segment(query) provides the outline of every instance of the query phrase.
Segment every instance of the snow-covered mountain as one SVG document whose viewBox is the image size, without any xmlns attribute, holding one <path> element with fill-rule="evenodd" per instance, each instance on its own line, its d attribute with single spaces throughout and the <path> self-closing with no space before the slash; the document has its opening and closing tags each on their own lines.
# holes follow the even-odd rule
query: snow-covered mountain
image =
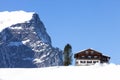
<svg viewBox="0 0 120 80">
<path fill-rule="evenodd" d="M 62 51 L 58 48 L 56 48 L 52 47 L 51 41 L 50 37 L 46 31 L 46 29 L 44 25 L 37 14 L 33 12 L 16 11 L 10 12 L 4 11 L 6 12 L 0 12 L 0 68 L 20 68 L 26 68 L 43 67 L 54 66 L 58 66 L 63 64 L 62 55 L 63 54 Z"/>
</svg>

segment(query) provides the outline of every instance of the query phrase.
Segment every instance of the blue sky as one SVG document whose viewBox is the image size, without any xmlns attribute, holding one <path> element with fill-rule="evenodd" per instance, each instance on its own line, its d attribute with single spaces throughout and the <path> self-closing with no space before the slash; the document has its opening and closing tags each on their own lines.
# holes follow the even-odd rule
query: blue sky
<svg viewBox="0 0 120 80">
<path fill-rule="evenodd" d="M 0 3 L 0 11 L 14 11 L 16 10 L 33 11 L 39 14 L 40 18 L 43 22 L 47 30 L 47 31 L 51 37 L 53 46 L 56 47 L 58 47 L 63 50 L 65 45 L 68 43 L 72 45 L 73 54 L 74 53 L 78 52 L 81 50 L 89 48 L 92 48 L 105 54 L 105 55 L 109 55 L 111 58 L 111 63 L 113 63 L 120 64 L 120 4 L 120 0 L 28 0 L 2 0 Z"/>
</svg>

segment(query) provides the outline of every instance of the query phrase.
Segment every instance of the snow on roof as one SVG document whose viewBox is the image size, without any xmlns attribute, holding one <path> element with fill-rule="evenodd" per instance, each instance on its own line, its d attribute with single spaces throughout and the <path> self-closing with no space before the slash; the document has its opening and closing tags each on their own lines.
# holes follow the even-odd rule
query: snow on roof
<svg viewBox="0 0 120 80">
<path fill-rule="evenodd" d="M 87 50 L 89 49 L 93 50 L 93 48 L 86 48 L 88 49 L 83 49 L 77 52 L 76 53 L 76 54 Z"/>
<path fill-rule="evenodd" d="M 84 49 L 80 51 L 79 50 L 76 54 L 87 50 L 91 50 L 95 51 L 99 53 L 102 53 L 98 51 L 96 51 L 96 50 L 92 48 L 87 48 L 89 49 Z"/>
<path fill-rule="evenodd" d="M 18 11 L 12 11 L 10 12 L 6 11 L 2 11 L 4 12 L 0 12 L 0 32 L 7 27 L 8 27 L 14 24 L 21 23 L 26 22 L 24 21 L 28 21 L 33 17 L 31 16 L 35 13 L 33 12 Z"/>
</svg>

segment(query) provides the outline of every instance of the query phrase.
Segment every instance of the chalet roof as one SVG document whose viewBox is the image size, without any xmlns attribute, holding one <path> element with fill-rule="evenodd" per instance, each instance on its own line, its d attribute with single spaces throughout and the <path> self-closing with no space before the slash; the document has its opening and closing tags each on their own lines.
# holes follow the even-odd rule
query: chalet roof
<svg viewBox="0 0 120 80">
<path fill-rule="evenodd" d="M 79 52 L 74 55 L 74 57 L 75 59 L 77 55 L 82 56 L 90 56 L 88 55 L 93 56 L 100 56 L 109 57 L 102 54 L 102 53 L 97 51 L 90 48 Z"/>
<path fill-rule="evenodd" d="M 95 52 L 101 54 L 103 53 L 97 51 L 90 48 L 89 49 L 83 50 L 79 52 L 78 52 L 75 54 L 84 53 L 86 52 L 91 53 Z"/>
</svg>

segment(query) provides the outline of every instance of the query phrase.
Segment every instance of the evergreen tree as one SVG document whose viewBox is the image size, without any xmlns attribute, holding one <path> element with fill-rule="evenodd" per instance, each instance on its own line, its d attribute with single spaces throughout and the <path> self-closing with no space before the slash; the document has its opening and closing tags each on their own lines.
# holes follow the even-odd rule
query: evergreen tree
<svg viewBox="0 0 120 80">
<path fill-rule="evenodd" d="M 64 66 L 70 66 L 68 65 L 72 64 L 72 48 L 70 44 L 67 44 L 64 49 L 64 60 L 63 58 L 64 62 Z"/>
</svg>

